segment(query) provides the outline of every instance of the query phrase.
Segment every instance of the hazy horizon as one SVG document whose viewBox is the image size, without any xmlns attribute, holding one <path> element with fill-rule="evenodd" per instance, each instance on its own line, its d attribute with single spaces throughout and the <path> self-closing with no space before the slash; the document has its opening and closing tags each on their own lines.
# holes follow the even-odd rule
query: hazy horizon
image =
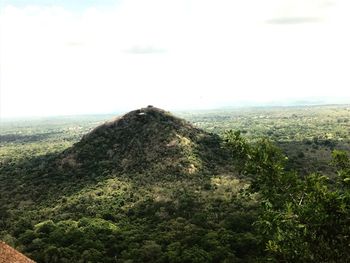
<svg viewBox="0 0 350 263">
<path fill-rule="evenodd" d="M 253 0 L 244 1 L 180 0 L 81 1 L 5 0 L 0 3 L 0 118 L 35 116 L 48 116 L 115 113 L 152 105 L 171 110 L 209 109 L 232 106 L 273 105 L 305 101 L 322 104 L 335 103 L 350 103 L 350 76 L 348 72 L 350 65 L 350 39 L 346 33 L 350 24 L 350 2 L 345 0 L 269 0 L 265 1 Z"/>
</svg>

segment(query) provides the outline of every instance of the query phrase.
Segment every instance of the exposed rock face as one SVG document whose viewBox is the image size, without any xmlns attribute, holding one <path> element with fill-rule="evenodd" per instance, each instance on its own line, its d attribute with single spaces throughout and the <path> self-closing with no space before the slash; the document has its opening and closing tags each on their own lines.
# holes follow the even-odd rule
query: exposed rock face
<svg viewBox="0 0 350 263">
<path fill-rule="evenodd" d="M 15 249 L 0 241 L 0 263 L 35 263 L 34 261 L 28 258 L 24 255 Z"/>
</svg>

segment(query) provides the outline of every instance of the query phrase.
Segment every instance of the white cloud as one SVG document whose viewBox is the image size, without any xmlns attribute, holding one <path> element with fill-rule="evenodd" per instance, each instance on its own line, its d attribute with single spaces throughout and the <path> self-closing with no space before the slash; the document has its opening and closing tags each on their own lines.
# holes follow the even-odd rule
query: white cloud
<svg viewBox="0 0 350 263">
<path fill-rule="evenodd" d="M 109 10 L 92 7 L 77 13 L 58 7 L 4 7 L 0 16 L 1 36 L 1 116 L 66 114 L 106 112 L 122 109 L 126 110 L 151 104 L 167 108 L 211 107 L 240 100 L 267 101 L 289 97 L 318 96 L 350 96 L 350 78 L 347 71 L 350 67 L 350 41 L 346 34 L 350 21 L 348 15 L 349 5 L 346 0 L 334 1 L 335 5 L 328 5 L 329 1 L 295 0 L 234 0 L 211 1 L 207 0 L 178 1 L 166 0 L 128 0 Z M 265 21 L 276 21 L 272 25 Z M 279 20 L 285 23 L 277 25 Z"/>
</svg>

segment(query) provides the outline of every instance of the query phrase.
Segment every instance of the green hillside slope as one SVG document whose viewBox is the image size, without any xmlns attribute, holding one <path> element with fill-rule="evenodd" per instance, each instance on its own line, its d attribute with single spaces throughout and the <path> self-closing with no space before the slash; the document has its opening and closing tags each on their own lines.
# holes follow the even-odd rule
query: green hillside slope
<svg viewBox="0 0 350 263">
<path fill-rule="evenodd" d="M 270 121 L 270 114 L 254 123 L 256 113 L 249 113 L 242 132 L 224 131 L 227 125 L 241 125 L 233 121 L 224 120 L 216 126 L 215 120 L 221 120 L 219 116 L 199 116 L 202 126 L 221 127 L 221 136 L 202 130 L 164 110 L 149 106 L 103 123 L 102 116 L 78 122 L 54 119 L 51 126 L 42 121 L 35 127 L 22 122 L 19 130 L 9 122 L 0 135 L 0 239 L 13 246 L 38 262 L 261 262 L 350 262 L 349 236 L 350 200 L 350 160 L 346 151 L 349 144 L 347 127 L 349 122 L 346 108 L 335 109 L 342 117 L 339 121 L 332 120 L 331 115 L 320 114 L 302 133 L 293 134 L 295 118 L 293 109 L 286 110 L 279 119 Z M 315 136 L 327 130 L 337 136 L 319 149 L 314 147 L 326 141 L 299 141 L 303 148 L 298 148 L 297 140 L 277 141 L 283 147 L 281 152 L 270 140 L 255 135 L 265 129 L 274 129 L 281 123 L 290 130 L 288 136 Z M 294 156 L 295 149 L 305 149 L 305 156 Z M 318 158 L 322 151 L 325 157 L 320 163 Z M 313 158 L 319 161 L 309 166 Z M 301 117 L 305 124 L 309 119 Z M 286 152 L 293 153 L 287 157 Z"/>
<path fill-rule="evenodd" d="M 26 254 L 39 262 L 215 262 L 252 261 L 258 253 L 257 249 L 257 237 L 252 234 L 252 224 L 256 216 L 255 201 L 241 195 L 240 191 L 247 187 L 247 181 L 238 178 L 227 151 L 223 148 L 219 137 L 196 128 L 186 121 L 175 117 L 169 113 L 153 107 L 148 107 L 128 113 L 122 117 L 99 126 L 87 134 L 78 142 L 64 151 L 34 158 L 26 161 L 6 164 L 1 166 L 1 237 L 14 245 Z"/>
</svg>

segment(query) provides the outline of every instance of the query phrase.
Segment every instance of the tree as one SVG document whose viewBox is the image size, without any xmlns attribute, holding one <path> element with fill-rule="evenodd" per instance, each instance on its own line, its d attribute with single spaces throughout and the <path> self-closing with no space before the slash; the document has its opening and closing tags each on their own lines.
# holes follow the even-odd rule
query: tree
<svg viewBox="0 0 350 263">
<path fill-rule="evenodd" d="M 265 258 L 277 262 L 350 262 L 350 167 L 349 157 L 345 151 L 333 151 L 333 164 L 337 170 L 337 175 L 335 179 L 316 173 L 303 177 L 294 172 L 287 172 L 284 168 L 286 157 L 270 142 L 264 139 L 254 144 L 250 144 L 238 133 L 228 132 L 225 141 L 232 153 L 237 155 L 240 163 L 244 164 L 242 172 L 250 177 L 252 181 L 250 189 L 251 193 L 258 193 L 261 206 L 260 218 L 254 223 L 261 236 L 266 248 Z"/>
</svg>

